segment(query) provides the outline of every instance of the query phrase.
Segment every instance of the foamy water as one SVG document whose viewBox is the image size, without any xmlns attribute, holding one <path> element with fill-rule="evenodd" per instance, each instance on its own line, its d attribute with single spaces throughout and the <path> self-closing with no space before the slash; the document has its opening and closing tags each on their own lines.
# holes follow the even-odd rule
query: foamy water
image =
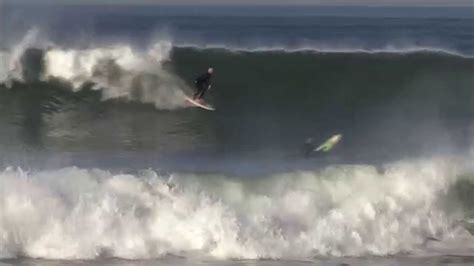
<svg viewBox="0 0 474 266">
<path fill-rule="evenodd" d="M 161 257 L 167 254 L 184 255 L 197 252 L 203 256 L 221 259 L 244 259 L 271 258 L 292 259 L 326 255 L 337 256 L 387 255 L 413 251 L 423 246 L 428 238 L 447 239 L 455 238 L 460 229 L 455 226 L 458 212 L 444 208 L 448 190 L 456 179 L 458 168 L 447 161 L 437 159 L 415 162 L 401 162 L 388 165 L 383 173 L 370 166 L 334 166 L 315 172 L 294 172 L 245 181 L 221 176 L 185 175 L 160 176 L 150 169 L 135 175 L 113 173 L 101 170 L 70 168 L 47 171 L 28 172 L 11 168 L 0 173 L 0 258 L 14 258 L 20 255 L 36 258 L 61 259 L 91 259 L 101 256 L 132 259 Z"/>
<path fill-rule="evenodd" d="M 62 48 L 48 42 L 38 40 L 39 31 L 33 28 L 25 36 L 11 51 L 0 52 L 0 82 L 8 85 L 13 79 L 22 80 L 22 68 L 27 67 L 21 63 L 22 57 L 27 49 L 34 48 L 42 49 L 44 53 L 44 71 L 41 76 L 43 80 L 59 79 L 70 84 L 73 90 L 77 91 L 90 82 L 94 84 L 94 89 L 101 90 L 104 100 L 120 98 L 145 103 L 152 103 L 159 109 L 175 109 L 185 106 L 184 91 L 192 90 L 187 84 L 177 76 L 163 69 L 163 63 L 168 60 L 172 48 L 171 43 L 164 41 L 159 41 L 153 44 L 145 51 L 139 51 L 126 44 L 115 44 L 111 46 L 96 47 L 88 49 L 74 49 Z"/>
</svg>

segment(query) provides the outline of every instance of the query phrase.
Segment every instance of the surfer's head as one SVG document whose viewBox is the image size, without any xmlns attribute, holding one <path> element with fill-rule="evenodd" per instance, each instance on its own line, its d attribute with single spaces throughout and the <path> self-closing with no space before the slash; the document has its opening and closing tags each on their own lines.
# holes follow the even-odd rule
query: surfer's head
<svg viewBox="0 0 474 266">
<path fill-rule="evenodd" d="M 214 71 L 212 67 L 209 67 L 208 69 L 208 73 L 211 74 L 213 74 L 213 70 Z"/>
</svg>

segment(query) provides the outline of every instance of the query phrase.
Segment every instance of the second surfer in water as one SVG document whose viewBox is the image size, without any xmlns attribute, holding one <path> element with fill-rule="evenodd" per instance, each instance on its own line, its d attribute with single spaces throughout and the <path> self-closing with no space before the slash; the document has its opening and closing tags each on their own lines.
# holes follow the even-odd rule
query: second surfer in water
<svg viewBox="0 0 474 266">
<path fill-rule="evenodd" d="M 207 91 L 207 90 L 211 88 L 211 80 L 213 72 L 213 67 L 209 67 L 207 72 L 203 74 L 196 78 L 195 83 L 196 91 L 193 97 L 194 100 L 202 100 L 202 99 Z"/>
</svg>

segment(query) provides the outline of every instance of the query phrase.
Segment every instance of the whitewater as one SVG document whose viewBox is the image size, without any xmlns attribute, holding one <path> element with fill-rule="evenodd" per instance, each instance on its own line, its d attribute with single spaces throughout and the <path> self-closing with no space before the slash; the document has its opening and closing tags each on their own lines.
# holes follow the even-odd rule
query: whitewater
<svg viewBox="0 0 474 266">
<path fill-rule="evenodd" d="M 284 259 L 310 258 L 316 256 L 355 256 L 374 255 L 383 256 L 419 250 L 431 241 L 446 241 L 470 234 L 459 225 L 460 211 L 453 207 L 449 194 L 455 182 L 459 179 L 459 169 L 455 163 L 440 159 L 391 163 L 382 170 L 369 166 L 334 166 L 318 171 L 281 174 L 243 181 L 217 175 L 176 175 L 162 176 L 149 169 L 136 174 L 118 174 L 96 169 L 67 168 L 47 171 L 25 171 L 11 167 L 1 172 L 1 189 L 0 257 L 7 258 L 21 256 L 52 259 L 92 259 L 103 256 L 131 259 L 159 258 L 168 254 L 183 255 L 197 252 L 200 256 L 221 259 L 257 259 L 261 258 Z"/>
<path fill-rule="evenodd" d="M 47 81 L 53 79 L 61 80 L 69 84 L 72 91 L 80 90 L 85 84 L 94 83 L 93 90 L 101 90 L 103 100 L 118 98 L 131 100 L 136 90 L 140 90 L 140 95 L 138 101 L 145 103 L 151 103 L 160 109 L 173 109 L 185 107 L 184 96 L 184 90 L 192 90 L 180 78 L 164 70 L 162 66 L 163 62 L 169 60 L 169 56 L 172 45 L 166 41 L 155 42 L 146 52 L 139 51 L 126 44 L 115 44 L 111 46 L 98 47 L 89 49 L 72 49 L 57 47 L 49 41 L 45 41 L 39 30 L 34 28 L 29 30 L 26 34 L 11 50 L 0 53 L 0 59 L 2 63 L 0 69 L 0 83 L 9 84 L 14 80 L 25 81 L 25 77 L 29 70 L 28 53 L 25 51 L 35 51 L 41 54 L 38 60 L 41 65 L 35 74 L 40 80 Z"/>
</svg>

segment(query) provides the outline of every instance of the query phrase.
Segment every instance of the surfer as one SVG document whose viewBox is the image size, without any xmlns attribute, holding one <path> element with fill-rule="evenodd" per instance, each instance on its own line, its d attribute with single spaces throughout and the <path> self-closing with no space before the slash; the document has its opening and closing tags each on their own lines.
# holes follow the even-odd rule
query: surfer
<svg viewBox="0 0 474 266">
<path fill-rule="evenodd" d="M 208 68 L 207 72 L 203 74 L 196 78 L 195 83 L 196 91 L 193 97 L 194 100 L 201 100 L 204 96 L 207 90 L 211 89 L 211 83 L 210 83 L 212 76 L 213 72 L 213 68 L 211 67 L 209 68 Z"/>
</svg>

